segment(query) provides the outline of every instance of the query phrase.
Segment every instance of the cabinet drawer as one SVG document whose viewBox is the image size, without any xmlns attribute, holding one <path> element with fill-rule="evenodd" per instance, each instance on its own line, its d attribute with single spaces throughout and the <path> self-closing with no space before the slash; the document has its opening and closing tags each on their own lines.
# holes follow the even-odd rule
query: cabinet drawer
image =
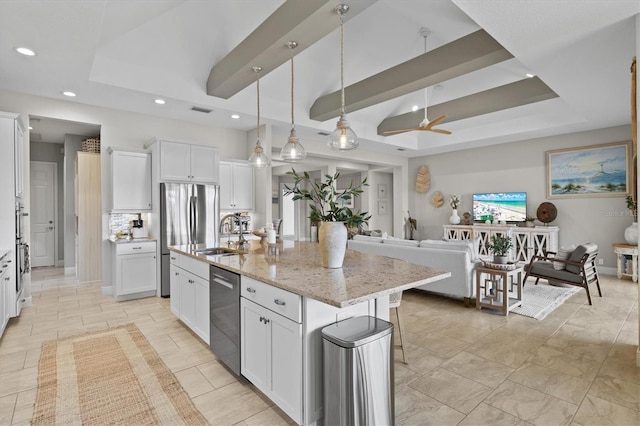
<svg viewBox="0 0 640 426">
<path fill-rule="evenodd" d="M 173 251 L 170 251 L 169 254 L 170 264 L 176 266 L 180 266 L 180 259 L 183 256 Z"/>
<path fill-rule="evenodd" d="M 241 280 L 241 296 L 258 304 L 270 310 L 301 324 L 301 297 L 293 293 L 256 280 L 242 275 Z"/>
<path fill-rule="evenodd" d="M 121 243 L 116 246 L 116 254 L 119 255 L 137 254 L 142 253 L 151 253 L 156 251 L 156 243 L 153 241 L 144 241 L 146 242 L 141 242 Z"/>
<path fill-rule="evenodd" d="M 204 279 L 209 283 L 209 264 L 203 261 L 198 260 L 193 258 L 189 256 L 182 255 L 179 259 L 179 266 L 187 271 Z"/>
</svg>

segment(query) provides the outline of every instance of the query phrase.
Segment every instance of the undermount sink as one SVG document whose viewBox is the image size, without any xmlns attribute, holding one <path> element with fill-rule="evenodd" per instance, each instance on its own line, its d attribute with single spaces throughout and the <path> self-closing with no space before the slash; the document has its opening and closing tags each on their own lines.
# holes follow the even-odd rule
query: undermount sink
<svg viewBox="0 0 640 426">
<path fill-rule="evenodd" d="M 221 247 L 215 247 L 211 248 L 208 248 L 196 250 L 195 253 L 196 255 L 207 256 L 228 256 L 237 255 L 238 253 L 233 250 L 227 248 Z"/>
</svg>

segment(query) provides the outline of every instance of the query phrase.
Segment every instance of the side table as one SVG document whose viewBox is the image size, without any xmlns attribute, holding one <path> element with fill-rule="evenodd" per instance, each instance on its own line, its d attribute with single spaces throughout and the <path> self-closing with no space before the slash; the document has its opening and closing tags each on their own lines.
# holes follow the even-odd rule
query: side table
<svg viewBox="0 0 640 426">
<path fill-rule="evenodd" d="M 522 288 L 524 273 L 523 267 L 518 267 L 512 270 L 501 270 L 483 266 L 476 268 L 476 305 L 478 309 L 485 308 L 493 309 L 501 311 L 505 316 L 516 307 L 522 305 Z"/>
<path fill-rule="evenodd" d="M 638 255 L 639 253 L 638 246 L 621 243 L 614 243 L 613 246 L 617 259 L 617 277 L 621 278 L 624 276 L 628 276 L 632 278 L 633 282 L 638 282 Z M 631 256 L 631 271 L 627 268 L 624 267 L 626 262 L 626 256 Z"/>
</svg>

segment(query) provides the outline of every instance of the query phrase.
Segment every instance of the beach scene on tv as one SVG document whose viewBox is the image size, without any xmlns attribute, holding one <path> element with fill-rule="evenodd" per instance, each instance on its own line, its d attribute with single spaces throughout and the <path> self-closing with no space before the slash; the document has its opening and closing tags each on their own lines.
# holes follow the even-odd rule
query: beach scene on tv
<svg viewBox="0 0 640 426">
<path fill-rule="evenodd" d="M 483 222 L 487 220 L 494 221 L 521 222 L 525 221 L 526 215 L 526 192 L 510 192 L 506 193 L 483 193 L 473 194 L 473 212 L 474 220 Z"/>
</svg>

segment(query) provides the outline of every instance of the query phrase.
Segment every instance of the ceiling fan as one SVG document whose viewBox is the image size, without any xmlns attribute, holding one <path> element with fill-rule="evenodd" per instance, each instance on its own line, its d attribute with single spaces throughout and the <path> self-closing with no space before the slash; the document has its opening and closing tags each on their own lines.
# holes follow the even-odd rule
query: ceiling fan
<svg viewBox="0 0 640 426">
<path fill-rule="evenodd" d="M 443 120 L 448 116 L 443 114 L 430 121 L 427 116 L 427 110 L 428 106 L 427 97 L 427 87 L 424 90 L 425 101 L 424 114 L 424 120 L 420 123 L 418 127 L 412 128 L 393 130 L 382 132 L 385 134 L 392 134 L 405 132 L 410 131 L 428 131 L 449 135 L 453 132 L 446 130 L 433 128 L 434 125 Z M 427 52 L 427 46 L 426 42 L 427 38 L 431 31 L 423 27 L 420 32 L 424 39 L 425 53 Z"/>
</svg>

